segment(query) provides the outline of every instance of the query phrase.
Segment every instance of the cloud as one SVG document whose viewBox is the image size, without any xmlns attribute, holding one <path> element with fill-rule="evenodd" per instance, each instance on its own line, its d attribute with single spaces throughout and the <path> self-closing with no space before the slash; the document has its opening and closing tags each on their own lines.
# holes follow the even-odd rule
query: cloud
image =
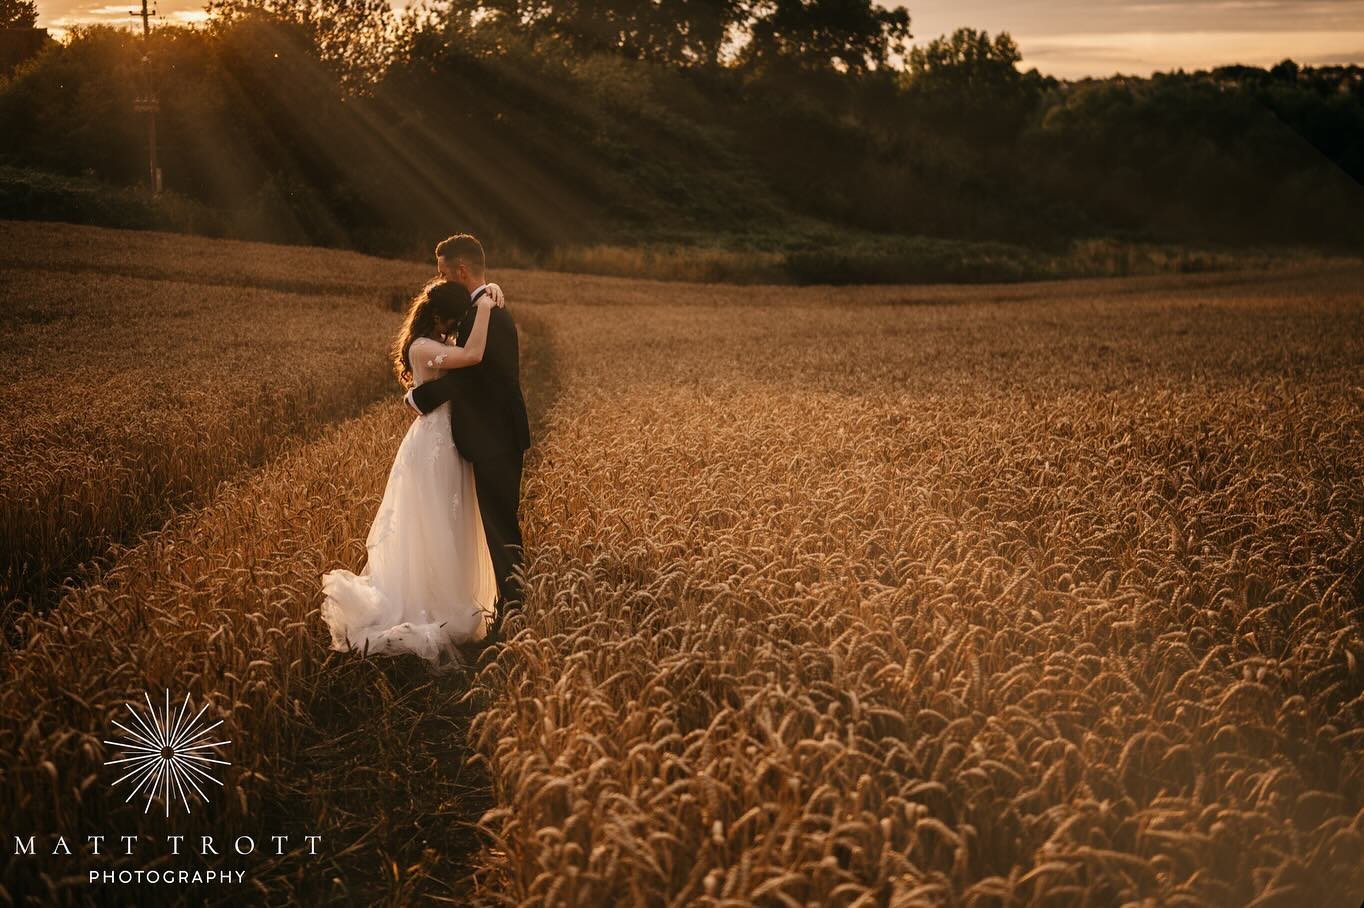
<svg viewBox="0 0 1364 908">
<path fill-rule="evenodd" d="M 915 34 L 928 39 L 963 26 L 1021 34 L 1246 32 L 1251 31 L 1358 31 L 1364 21 L 1364 0 L 1013 0 L 915 0 L 908 4 Z M 882 0 L 886 5 L 903 6 L 907 3 Z"/>
<path fill-rule="evenodd" d="M 131 0 L 125 5 L 108 5 L 108 0 L 102 0 L 102 5 L 95 5 L 79 0 L 46 0 L 39 5 L 39 26 L 63 33 L 72 26 L 83 24 L 119 24 L 125 19 L 132 25 L 132 18 L 129 14 L 140 7 L 140 0 Z M 162 0 L 157 21 L 182 24 L 204 21 L 207 17 L 204 0 Z"/>
<path fill-rule="evenodd" d="M 1356 49 L 1344 53 L 1336 52 L 1303 57 L 1299 58 L 1299 62 L 1309 65 L 1318 66 L 1359 64 L 1364 61 L 1364 43 Z"/>
<path fill-rule="evenodd" d="M 1120 64 L 1138 66 L 1146 64 L 1146 58 L 1134 50 L 1100 45 L 1070 45 L 1041 43 L 1030 45 L 1025 61 L 1025 66 L 1036 66 L 1043 69 L 1043 63 L 1063 65 L 1072 68 L 1077 66 L 1087 71 L 1097 64 Z"/>
<path fill-rule="evenodd" d="M 1017 35 L 1025 65 L 1060 77 L 1103 76 L 1119 71 L 1131 75 L 1146 75 L 1156 71 L 1205 69 L 1233 63 L 1267 66 L 1289 57 L 1308 63 L 1364 61 L 1357 48 L 1364 46 L 1364 28 L 1346 32 L 1286 31 L 1271 33 L 1252 31 L 1132 32 L 1035 35 Z"/>
<path fill-rule="evenodd" d="M 125 25 L 130 28 L 141 28 L 140 23 L 133 14 L 140 9 L 140 0 L 131 0 L 125 5 L 98 5 L 85 5 L 79 0 L 52 0 L 41 5 L 39 27 L 45 27 L 58 38 L 67 34 L 72 27 L 85 24 Z M 171 25 L 191 25 L 203 23 L 209 18 L 202 0 L 161 0 L 159 14 L 153 20 L 153 29 L 159 23 Z"/>
</svg>

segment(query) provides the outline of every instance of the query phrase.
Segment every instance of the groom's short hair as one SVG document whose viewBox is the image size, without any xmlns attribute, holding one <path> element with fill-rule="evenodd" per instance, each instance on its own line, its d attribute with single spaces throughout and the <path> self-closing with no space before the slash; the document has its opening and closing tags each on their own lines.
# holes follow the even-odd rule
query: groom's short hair
<svg viewBox="0 0 1364 908">
<path fill-rule="evenodd" d="M 451 236 L 440 242 L 437 246 L 435 251 L 437 256 L 448 261 L 462 261 L 472 269 L 479 272 L 483 271 L 485 267 L 485 256 L 484 249 L 480 241 L 473 235 L 465 233 Z"/>
</svg>

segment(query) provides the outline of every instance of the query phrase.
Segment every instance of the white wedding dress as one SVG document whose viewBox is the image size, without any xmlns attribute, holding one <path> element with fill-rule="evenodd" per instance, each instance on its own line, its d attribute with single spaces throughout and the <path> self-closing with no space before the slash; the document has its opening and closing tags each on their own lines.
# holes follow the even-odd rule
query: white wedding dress
<svg viewBox="0 0 1364 908">
<path fill-rule="evenodd" d="M 443 669 L 460 662 L 454 644 L 483 639 L 493 618 L 497 584 L 479 510 L 472 465 L 461 456 L 452 441 L 449 403 L 444 403 L 430 413 L 415 419 L 401 442 L 390 471 L 382 500 L 367 538 L 367 562 L 359 576 L 345 569 L 323 574 L 321 615 L 331 631 L 332 649 L 388 654 L 414 653 Z M 414 342 L 410 353 L 416 385 L 440 376 L 441 372 L 427 365 L 446 346 L 424 337 Z"/>
</svg>

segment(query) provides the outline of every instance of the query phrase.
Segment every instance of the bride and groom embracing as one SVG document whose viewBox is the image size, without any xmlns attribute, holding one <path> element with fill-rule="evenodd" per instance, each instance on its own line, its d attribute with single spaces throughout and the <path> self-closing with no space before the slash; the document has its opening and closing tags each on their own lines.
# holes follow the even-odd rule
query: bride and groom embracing
<svg viewBox="0 0 1364 908">
<path fill-rule="evenodd" d="M 399 445 L 381 502 L 367 538 L 367 561 L 360 575 L 337 569 L 323 575 L 321 614 L 331 633 L 332 649 L 391 654 L 414 653 L 441 669 L 462 663 L 460 644 L 497 642 L 505 615 L 521 604 L 519 503 L 523 453 L 529 446 L 529 428 L 519 382 L 518 338 L 499 285 L 486 283 L 484 248 L 474 236 L 462 234 L 447 238 L 436 247 L 438 274 L 412 301 L 392 354 L 398 380 L 410 388 L 404 400 L 419 414 Z"/>
</svg>

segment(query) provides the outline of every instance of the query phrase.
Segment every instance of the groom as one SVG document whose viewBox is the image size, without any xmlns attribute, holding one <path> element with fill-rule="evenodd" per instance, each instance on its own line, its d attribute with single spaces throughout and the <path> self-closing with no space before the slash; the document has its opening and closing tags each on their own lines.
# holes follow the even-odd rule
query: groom
<svg viewBox="0 0 1364 908">
<path fill-rule="evenodd" d="M 521 583 L 515 572 L 521 563 L 522 539 L 518 520 L 523 453 L 530 445 L 528 421 L 519 382 L 518 334 L 512 318 L 505 307 L 491 309 L 484 357 L 478 365 L 450 371 L 442 377 L 409 390 L 405 400 L 420 413 L 427 414 L 446 401 L 450 401 L 453 442 L 461 455 L 472 464 L 483 525 L 497 579 L 500 603 L 485 642 L 498 642 L 504 616 L 521 605 Z M 484 250 L 478 239 L 466 233 L 443 239 L 435 248 L 439 276 L 467 288 L 472 302 L 457 326 L 456 343 L 464 345 L 472 328 L 475 303 L 486 291 Z"/>
</svg>

